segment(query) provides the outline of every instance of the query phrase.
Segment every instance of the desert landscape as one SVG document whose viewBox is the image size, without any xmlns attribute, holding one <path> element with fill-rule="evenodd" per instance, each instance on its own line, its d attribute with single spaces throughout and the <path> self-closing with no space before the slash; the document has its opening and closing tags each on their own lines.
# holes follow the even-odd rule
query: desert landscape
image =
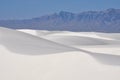
<svg viewBox="0 0 120 80">
<path fill-rule="evenodd" d="M 110 33 L 90 32 L 82 32 L 62 31 L 57 31 L 39 30 L 21 29 L 17 29 L 15 30 L 2 27 L 0 27 L 0 80 L 120 80 L 120 33 Z"/>
</svg>

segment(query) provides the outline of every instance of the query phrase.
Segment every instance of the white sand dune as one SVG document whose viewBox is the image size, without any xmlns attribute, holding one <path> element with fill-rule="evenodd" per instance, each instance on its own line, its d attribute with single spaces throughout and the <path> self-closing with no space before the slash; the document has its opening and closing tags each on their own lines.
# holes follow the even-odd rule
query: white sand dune
<svg viewBox="0 0 120 80">
<path fill-rule="evenodd" d="M 52 34 L 61 33 L 61 31 L 53 31 L 41 30 L 35 30 L 23 29 L 19 29 L 16 31 L 19 31 L 27 33 L 32 35 L 37 36 L 39 37 L 48 35 Z M 64 32 L 64 31 L 63 30 L 63 32 Z"/>
<path fill-rule="evenodd" d="M 110 37 L 105 37 L 97 35 L 97 33 L 83 33 L 75 32 L 77 33 L 73 32 L 75 33 L 71 32 L 72 33 L 68 32 L 62 32 L 64 33 L 60 32 L 62 33 L 55 33 L 48 35 L 44 35 L 43 38 L 53 41 L 59 43 L 71 46 L 90 46 L 94 45 L 92 46 L 97 45 L 117 45 L 118 44 L 119 46 L 120 42 L 120 41 L 116 40 L 115 39 L 111 37 L 109 38 Z M 107 34 L 106 32 L 105 34 Z"/>
<path fill-rule="evenodd" d="M 96 35 L 102 36 L 100 37 L 104 37 L 111 38 L 116 40 L 120 40 L 120 34 L 118 33 L 105 34 L 103 33 L 99 33 Z"/>
<path fill-rule="evenodd" d="M 59 54 L 51 55 L 44 56 L 46 55 L 38 56 L 24 56 L 15 54 L 11 54 L 10 52 L 8 53 L 0 53 L 1 57 L 0 55 L 0 75 L 1 75 L 0 79 L 3 80 L 74 80 L 72 79 L 79 80 L 111 80 L 116 79 L 114 80 L 119 80 L 120 78 L 119 73 L 120 75 L 120 67 L 118 61 L 117 63 L 113 63 L 120 59 L 118 56 L 115 57 L 116 60 L 114 60 L 114 58 L 111 59 L 112 55 L 110 58 L 107 54 L 106 56 L 102 55 L 89 55 L 85 53 L 79 52 L 71 52 Z M 111 63 L 109 60 L 114 61 L 114 62 L 112 62 Z M 117 57 L 119 58 L 116 59 L 116 57 Z M 109 66 L 108 63 L 109 61 L 110 63 L 109 62 Z M 101 61 L 102 59 L 102 63 Z"/>
<path fill-rule="evenodd" d="M 40 30 L 35 30 L 23 29 L 19 29 L 21 30 L 17 30 L 23 32 L 34 35 L 39 37 L 44 36 L 48 35 L 46 36 L 50 35 L 48 36 L 73 36 L 86 37 L 95 38 L 100 39 L 111 40 L 115 40 L 112 38 L 107 37 L 104 35 L 110 35 L 108 34 L 102 33 L 92 32 L 77 32 L 63 31 L 54 31 Z M 120 36 L 115 36 L 118 37 Z M 100 34 L 101 34 L 101 35 L 100 36 Z M 103 37 L 102 35 L 103 34 Z M 104 36 L 105 36 L 105 37 L 104 38 Z M 113 35 L 113 37 L 114 37 L 114 36 Z"/>
<path fill-rule="evenodd" d="M 57 42 L 58 43 L 59 43 L 72 46 L 77 45 L 104 45 L 108 43 L 103 40 L 99 39 L 98 39 L 87 37 L 71 36 L 45 36 L 45 40 L 46 39 Z"/>
<path fill-rule="evenodd" d="M 116 44 L 119 40 L 115 40 L 111 38 L 104 36 L 106 37 L 100 37 L 95 34 L 96 35 L 89 33 L 83 33 L 79 34 L 81 33 L 67 32 L 62 32 L 54 31 L 56 32 L 44 31 L 39 31 L 39 36 L 35 31 L 29 30 L 26 32 L 30 34 L 23 33 L 27 31 L 21 32 L 4 28 L 0 28 L 0 80 L 120 80 L 120 48 L 119 44 L 120 43 Z M 79 43 L 78 47 L 76 47 L 80 49 L 78 49 L 72 47 L 67 46 L 69 45 L 76 45 Z M 115 45 L 110 45 L 111 43 Z M 115 41 L 115 44 L 112 42 Z M 65 43 L 64 45 L 62 44 Z M 84 44 L 85 46 L 82 45 Z"/>
<path fill-rule="evenodd" d="M 49 54 L 46 52 L 53 53 L 64 52 L 69 51 L 78 50 L 76 49 L 62 45 L 54 42 L 50 41 L 40 38 L 39 38 L 35 36 L 30 35 L 25 33 L 13 30 L 2 28 L 0 28 L 0 44 L 1 44 L 11 51 L 17 53 L 30 54 L 34 54 L 32 55 L 37 54 L 47 54 L 45 53 Z"/>
<path fill-rule="evenodd" d="M 106 37 L 97 34 L 100 34 L 98 33 L 93 32 L 95 33 L 91 32 L 91 33 L 84 32 L 86 33 L 82 32 L 83 33 L 77 32 L 62 31 L 61 32 L 59 31 L 49 31 L 35 30 L 20 30 L 18 31 L 26 32 L 33 35 L 47 39 L 61 44 L 72 46 L 79 46 L 83 45 L 81 46 L 85 45 L 84 46 L 88 45 L 86 46 L 91 45 L 107 45 L 114 44 L 112 45 L 120 43 L 120 41 L 116 41 L 115 39 L 110 37 L 111 38 L 104 36 Z M 106 34 L 104 33 L 103 35 L 106 35 L 107 33 Z"/>
</svg>

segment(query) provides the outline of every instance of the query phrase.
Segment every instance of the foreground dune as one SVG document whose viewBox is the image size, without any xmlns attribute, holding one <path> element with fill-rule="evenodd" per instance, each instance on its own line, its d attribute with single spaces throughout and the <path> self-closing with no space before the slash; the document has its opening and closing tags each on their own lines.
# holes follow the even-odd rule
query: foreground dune
<svg viewBox="0 0 120 80">
<path fill-rule="evenodd" d="M 56 53 L 70 51 L 78 50 L 67 46 L 66 46 L 50 41 L 47 40 L 42 38 L 39 38 L 35 36 L 31 35 L 21 32 L 20 32 L 13 30 L 2 28 L 0 28 L 0 44 L 4 46 L 8 49 L 13 52 L 23 54 L 21 53 L 26 54 L 32 54 L 30 55 L 34 54 L 32 55 L 37 54 L 48 54 L 49 51 L 49 55 L 51 53 Z"/>
<path fill-rule="evenodd" d="M 28 30 L 27 33 L 22 32 L 21 32 L 14 30 L 2 28 L 0 28 L 0 80 L 120 80 L 120 56 L 119 52 L 120 52 L 119 40 L 115 39 L 111 38 L 113 37 L 101 36 L 105 34 L 106 33 L 97 35 L 94 32 L 95 35 L 92 33 L 80 33 L 66 32 L 56 31 L 52 32 L 48 31 L 33 31 Z M 39 35 L 36 33 L 39 32 Z"/>
<path fill-rule="evenodd" d="M 119 36 L 120 38 L 119 34 L 120 35 L 119 33 L 108 33 L 110 34 L 106 33 L 102 33 L 90 32 L 77 32 L 61 31 L 53 31 L 37 30 L 26 30 L 22 29 L 24 30 L 18 30 L 29 34 L 35 35 L 33 36 L 41 37 L 48 40 L 62 44 L 70 46 L 86 46 L 101 45 L 118 45 L 120 44 L 120 40 L 119 42 L 120 39 Z"/>
</svg>

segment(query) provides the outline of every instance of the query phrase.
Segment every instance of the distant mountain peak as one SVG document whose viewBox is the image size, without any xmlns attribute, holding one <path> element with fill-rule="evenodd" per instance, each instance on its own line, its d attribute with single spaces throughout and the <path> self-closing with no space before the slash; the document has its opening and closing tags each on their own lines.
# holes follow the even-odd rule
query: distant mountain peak
<svg viewBox="0 0 120 80">
<path fill-rule="evenodd" d="M 60 17 L 64 20 L 68 20 L 66 21 L 73 19 L 75 14 L 70 12 L 65 11 L 61 11 L 58 13 L 59 17 Z"/>
<path fill-rule="evenodd" d="M 111 13 L 109 12 L 114 12 L 118 9 L 110 8 L 105 11 Z"/>
<path fill-rule="evenodd" d="M 119 9 L 110 8 L 105 11 L 108 13 L 120 13 L 120 9 Z"/>
<path fill-rule="evenodd" d="M 26 28 L 27 29 L 36 29 L 53 30 L 59 30 L 76 31 L 89 31 L 106 32 L 120 32 L 120 9 L 109 8 L 109 9 L 102 11 L 88 11 L 82 12 L 78 14 L 73 13 L 65 11 L 61 11 L 57 13 L 52 14 L 43 16 L 40 17 L 27 20 L 19 20 L 21 21 L 17 20 L 11 21 L 12 20 L 5 21 L 1 20 L 0 22 L 0 26 L 4 26 L 9 28 L 20 29 Z"/>
<path fill-rule="evenodd" d="M 73 13 L 65 11 L 61 11 L 58 13 L 62 15 L 67 14 L 73 14 Z"/>
<path fill-rule="evenodd" d="M 109 11 L 113 11 L 118 9 L 110 8 L 106 10 Z"/>
</svg>

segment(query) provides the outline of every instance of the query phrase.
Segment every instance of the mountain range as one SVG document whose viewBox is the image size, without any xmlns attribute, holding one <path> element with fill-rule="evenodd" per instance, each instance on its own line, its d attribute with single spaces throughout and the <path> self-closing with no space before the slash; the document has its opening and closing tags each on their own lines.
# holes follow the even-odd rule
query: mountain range
<svg viewBox="0 0 120 80">
<path fill-rule="evenodd" d="M 100 11 L 89 11 L 78 13 L 73 13 L 64 11 L 60 11 L 62 12 L 52 14 L 39 17 L 30 19 L 16 20 L 0 20 L 0 26 L 3 26 L 7 28 L 18 29 L 28 29 L 45 30 L 50 30 L 67 31 L 84 32 L 104 32 L 115 33 L 119 33 L 120 31 L 120 9 L 117 9 L 111 8 L 106 10 Z"/>
</svg>

